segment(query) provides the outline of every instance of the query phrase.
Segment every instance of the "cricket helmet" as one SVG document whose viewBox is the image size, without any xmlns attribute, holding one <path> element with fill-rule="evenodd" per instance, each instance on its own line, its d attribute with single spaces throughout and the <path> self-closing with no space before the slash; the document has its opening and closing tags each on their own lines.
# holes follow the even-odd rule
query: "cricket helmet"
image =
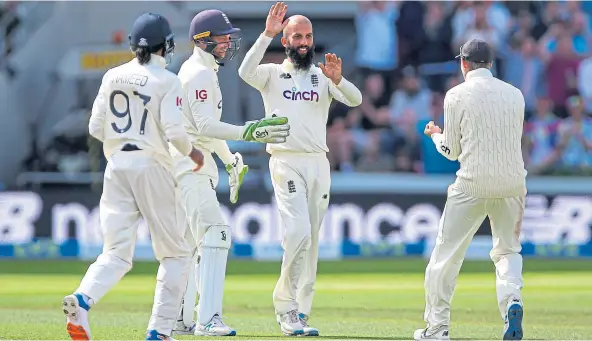
<svg viewBox="0 0 592 341">
<path fill-rule="evenodd" d="M 240 32 L 239 28 L 233 27 L 226 14 L 218 10 L 210 9 L 198 13 L 192 20 L 189 31 L 190 38 L 194 43 L 201 42 L 205 44 L 204 51 L 213 55 L 217 61 L 221 61 L 223 59 L 213 53 L 218 44 L 228 44 L 228 47 L 225 58 L 231 60 L 240 48 L 240 42 L 241 38 L 237 36 Z M 227 43 L 220 43 L 216 42 L 211 38 L 214 36 L 219 36 L 222 35 L 231 35 L 230 41 Z"/>
</svg>

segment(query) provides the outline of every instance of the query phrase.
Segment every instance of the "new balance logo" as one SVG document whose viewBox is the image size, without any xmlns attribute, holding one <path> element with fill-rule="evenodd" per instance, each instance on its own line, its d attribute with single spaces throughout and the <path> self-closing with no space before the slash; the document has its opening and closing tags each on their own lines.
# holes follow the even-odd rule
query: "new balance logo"
<svg viewBox="0 0 592 341">
<path fill-rule="evenodd" d="M 288 73 L 281 73 L 279 77 L 282 79 L 290 79 L 292 78 L 290 74 Z"/>
<path fill-rule="evenodd" d="M 328 198 L 328 194 L 324 194 L 322 197 L 323 199 L 327 199 Z"/>
<path fill-rule="evenodd" d="M 442 335 L 443 336 L 448 336 L 449 332 L 448 331 L 444 331 Z"/>
<path fill-rule="evenodd" d="M 289 193 L 295 193 L 296 191 L 296 190 L 295 186 L 294 181 L 290 180 L 287 182 L 288 188 Z"/>
<path fill-rule="evenodd" d="M 210 179 L 211 188 L 214 190 L 215 190 L 215 186 L 212 179 Z"/>
<path fill-rule="evenodd" d="M 221 239 L 222 241 L 226 241 L 227 240 L 226 237 L 226 233 L 225 231 L 221 231 Z"/>
<path fill-rule="evenodd" d="M 450 149 L 447 147 L 443 145 L 442 144 L 441 149 L 442 151 L 448 154 L 450 154 Z"/>
</svg>

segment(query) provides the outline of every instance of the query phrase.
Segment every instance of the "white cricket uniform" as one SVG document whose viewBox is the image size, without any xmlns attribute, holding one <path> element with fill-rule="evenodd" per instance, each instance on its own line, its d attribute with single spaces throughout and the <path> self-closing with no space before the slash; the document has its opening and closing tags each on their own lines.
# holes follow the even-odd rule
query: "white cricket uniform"
<svg viewBox="0 0 592 341">
<path fill-rule="evenodd" d="M 474 235 L 487 215 L 490 219 L 493 238 L 493 248 L 489 254 L 496 267 L 498 304 L 503 319 L 505 317 L 507 302 L 512 298 L 521 299 L 520 289 L 523 285 L 521 247 L 519 239 L 524 210 L 526 190 L 525 181 L 526 174 L 521 149 L 525 103 L 522 93 L 516 88 L 496 78 L 486 68 L 467 72 L 466 81 L 448 91 L 444 103 L 444 125 L 442 134 L 433 134 L 432 139 L 438 151 L 449 160 L 458 160 L 460 164 L 455 183 L 449 187 L 447 200 L 441 220 L 435 247 L 426 270 L 425 282 L 426 300 L 425 319 L 431 332 L 450 323 L 450 302 L 454 292 L 456 281 L 467 249 Z"/>
<path fill-rule="evenodd" d="M 311 310 L 315 284 L 318 255 L 318 237 L 323 218 L 329 204 L 330 186 L 330 165 L 325 153 L 329 152 L 326 142 L 326 126 L 330 102 L 335 99 L 351 107 L 358 106 L 362 101 L 362 95 L 356 87 L 344 78 L 337 86 L 314 65 L 308 70 L 296 70 L 291 62 L 286 60 L 281 64 L 267 64 L 259 65 L 272 39 L 262 34 L 247 53 L 239 69 L 239 74 L 244 81 L 261 92 L 267 117 L 277 109 L 277 115 L 288 117 L 290 126 L 290 135 L 285 143 L 267 145 L 267 151 L 271 154 L 270 169 L 275 194 L 283 226 L 283 238 L 282 245 L 284 252 L 281 274 L 273 295 L 275 310 L 278 315 L 295 309 L 309 316 Z"/>
<path fill-rule="evenodd" d="M 171 148 L 175 166 L 175 175 L 178 182 L 184 208 L 188 222 L 188 232 L 186 236 L 194 248 L 194 252 L 198 252 L 203 260 L 202 246 L 204 235 L 209 229 L 217 229 L 216 236 L 226 236 L 224 241 L 229 247 L 231 235 L 228 224 L 222 215 L 220 205 L 217 198 L 215 188 L 218 182 L 218 169 L 212 155 L 215 152 L 225 165 L 232 163 L 234 158 L 229 149 L 226 141 L 205 136 L 211 132 L 197 127 L 205 127 L 204 122 L 209 122 L 208 127 L 220 121 L 222 110 L 222 98 L 217 73 L 219 66 L 212 55 L 195 46 L 193 53 L 180 69 L 178 76 L 181 81 L 184 93 L 183 112 L 183 125 L 189 136 L 194 147 L 204 152 L 205 160 L 205 166 L 198 172 L 193 172 L 192 160 L 180 153 L 175 147 Z M 195 276 L 197 284 L 201 281 L 213 282 L 215 292 L 201 295 L 198 311 L 198 321 L 203 325 L 207 324 L 215 314 L 222 315 L 222 308 L 224 275 L 227 253 L 223 261 L 224 269 L 217 269 L 223 273 L 220 278 L 214 274 L 204 274 L 204 269 L 197 264 L 195 268 Z M 228 138 L 237 139 L 240 134 L 241 127 L 227 125 L 234 128 L 230 129 Z M 185 297 L 195 301 L 195 293 L 188 293 Z M 200 245 L 200 250 L 195 249 Z M 193 308 L 189 313 L 193 314 Z M 207 278 L 213 276 L 217 278 Z"/>
<path fill-rule="evenodd" d="M 178 194 L 172 171 L 172 159 L 168 151 L 167 138 L 186 156 L 191 152 L 192 147 L 187 134 L 182 130 L 181 100 L 183 95 L 181 85 L 176 75 L 165 69 L 166 63 L 163 57 L 152 54 L 150 62 L 142 66 L 136 59 L 108 71 L 104 76 L 92 109 L 89 131 L 92 136 L 103 142 L 104 154 L 108 161 L 104 176 L 104 185 L 100 203 L 100 218 L 104 242 L 103 252 L 89 268 L 77 291 L 85 294 L 97 302 L 131 269 L 137 229 L 142 216 L 150 231 L 155 256 L 160 263 L 157 278 L 154 305 L 148 328 L 169 335 L 176 319 L 189 268 L 191 252 L 184 238 L 184 225 L 179 224 L 177 214 L 182 215 L 178 210 Z"/>
</svg>

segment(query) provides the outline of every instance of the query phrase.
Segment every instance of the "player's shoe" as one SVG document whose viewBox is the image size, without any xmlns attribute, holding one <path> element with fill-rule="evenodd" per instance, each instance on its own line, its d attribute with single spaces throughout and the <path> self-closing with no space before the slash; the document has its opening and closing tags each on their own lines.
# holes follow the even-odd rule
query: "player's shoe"
<svg viewBox="0 0 592 341">
<path fill-rule="evenodd" d="M 419 329 L 415 331 L 413 336 L 415 341 L 445 341 L 450 340 L 448 326 L 440 326 L 437 330 L 433 331 L 428 331 L 426 327 L 426 329 Z"/>
<path fill-rule="evenodd" d="M 507 313 L 505 319 L 505 325 L 503 337 L 503 340 L 522 340 L 523 336 L 522 319 L 523 321 L 523 306 L 522 302 L 518 299 L 512 299 L 507 306 Z"/>
<path fill-rule="evenodd" d="M 197 325 L 195 328 L 194 335 L 199 336 L 236 336 L 236 331 L 229 326 L 225 324 L 221 317 L 217 313 L 208 324 L 204 325 Z"/>
<path fill-rule="evenodd" d="M 170 336 L 169 336 L 159 333 L 155 330 L 148 330 L 146 334 L 145 340 L 150 341 L 176 341 L 175 339 Z"/>
<path fill-rule="evenodd" d="M 196 327 L 196 324 L 194 323 L 190 326 L 186 326 L 183 320 L 178 320 L 175 325 L 175 326 L 173 330 L 173 335 L 177 334 L 180 335 L 193 335 L 195 331 Z"/>
<path fill-rule="evenodd" d="M 88 312 L 90 307 L 84 300 L 81 294 L 76 293 L 64 297 L 62 303 L 63 311 L 66 317 L 66 322 L 67 332 L 72 340 L 91 340 L 91 336 L 90 327 L 88 321 Z"/>
<path fill-rule="evenodd" d="M 319 334 L 318 329 L 308 326 L 306 321 L 300 318 L 300 315 L 297 310 L 293 310 L 283 314 L 275 316 L 282 332 L 286 336 L 318 336 Z"/>
<path fill-rule="evenodd" d="M 298 315 L 302 322 L 305 328 L 305 336 L 319 336 L 319 332 L 317 328 L 310 327 L 309 323 L 308 325 L 309 316 L 305 314 L 301 313 L 298 314 Z"/>
</svg>

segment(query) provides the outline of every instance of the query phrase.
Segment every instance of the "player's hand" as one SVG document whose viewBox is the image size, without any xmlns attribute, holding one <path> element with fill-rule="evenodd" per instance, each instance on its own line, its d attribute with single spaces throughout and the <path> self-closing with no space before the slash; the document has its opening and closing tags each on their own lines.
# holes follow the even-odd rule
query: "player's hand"
<svg viewBox="0 0 592 341">
<path fill-rule="evenodd" d="M 269 37 L 273 38 L 278 34 L 286 27 L 289 21 L 288 19 L 284 20 L 285 15 L 287 11 L 287 6 L 282 2 L 278 2 L 272 6 L 267 17 L 266 21 L 265 30 L 264 34 Z"/>
<path fill-rule="evenodd" d="M 342 76 L 342 62 L 341 58 L 338 58 L 335 54 L 327 53 L 325 56 L 325 64 L 318 62 L 318 66 L 322 71 L 327 78 L 331 79 L 334 84 L 337 85 L 341 82 Z"/>
<path fill-rule="evenodd" d="M 441 133 L 441 128 L 436 125 L 435 125 L 433 121 L 430 121 L 426 126 L 424 130 L 424 134 L 431 138 L 432 135 L 436 133 Z"/>
<path fill-rule="evenodd" d="M 235 204 L 238 200 L 238 196 L 239 190 L 243 182 L 243 180 L 249 169 L 247 165 L 244 164 L 242 156 L 240 153 L 236 152 L 234 155 L 234 159 L 232 163 L 224 165 L 229 175 L 230 197 L 231 203 Z"/>
<path fill-rule="evenodd" d="M 196 165 L 193 169 L 193 171 L 198 171 L 203 167 L 204 163 L 204 156 L 202 152 L 194 148 L 193 148 L 189 156 Z"/>
<path fill-rule="evenodd" d="M 259 120 L 246 122 L 243 129 L 242 139 L 246 141 L 265 143 L 281 143 L 285 142 L 290 133 L 290 128 L 287 117 L 268 117 Z"/>
</svg>

